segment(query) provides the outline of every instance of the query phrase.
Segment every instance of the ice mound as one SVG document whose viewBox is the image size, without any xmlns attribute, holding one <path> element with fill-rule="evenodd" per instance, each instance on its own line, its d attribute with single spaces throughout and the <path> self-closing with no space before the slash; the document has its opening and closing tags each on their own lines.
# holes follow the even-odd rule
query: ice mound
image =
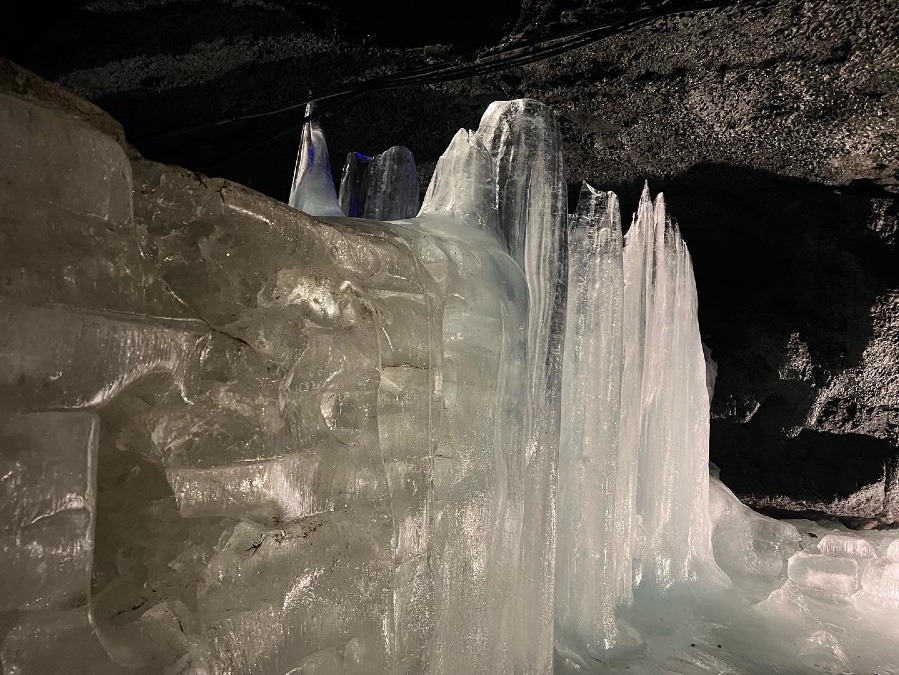
<svg viewBox="0 0 899 675">
<path fill-rule="evenodd" d="M 853 601 L 859 606 L 875 606 L 890 610 L 899 610 L 899 561 L 888 558 L 871 561 L 865 569 L 861 579 L 861 590 L 853 597 Z"/>
<path fill-rule="evenodd" d="M 716 562 L 730 575 L 752 575 L 774 578 L 785 576 L 787 560 L 801 548 L 801 536 L 793 525 L 762 516 L 743 505 L 727 487 L 716 478 L 710 476 L 710 509 L 712 524 L 712 542 Z"/>
</svg>

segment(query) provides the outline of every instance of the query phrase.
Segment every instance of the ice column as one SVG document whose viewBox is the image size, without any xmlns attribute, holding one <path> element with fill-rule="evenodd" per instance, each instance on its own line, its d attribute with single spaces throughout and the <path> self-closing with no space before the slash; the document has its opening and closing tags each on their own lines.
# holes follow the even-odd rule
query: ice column
<svg viewBox="0 0 899 675">
<path fill-rule="evenodd" d="M 614 579 L 631 577 L 630 538 L 620 536 L 633 506 L 627 484 L 619 481 L 619 473 L 634 474 L 637 458 L 620 457 L 619 430 L 623 362 L 622 305 L 623 287 L 622 240 L 618 200 L 614 193 L 598 192 L 585 183 L 582 188 L 577 210 L 570 218 L 568 260 L 569 264 L 567 312 L 562 389 L 562 424 L 559 454 L 556 573 L 556 649 L 571 660 L 581 661 L 580 654 L 600 658 L 603 651 L 615 646 L 618 633 L 615 611 L 620 593 Z"/>
<path fill-rule="evenodd" d="M 289 200 L 289 205 L 312 216 L 344 216 L 338 204 L 329 159 L 327 145 L 323 131 L 317 121 L 310 119 L 304 125 Z M 310 102 L 306 109 L 306 117 L 312 114 L 313 106 Z"/>
<path fill-rule="evenodd" d="M 564 180 L 560 133 L 553 112 L 542 103 L 528 99 L 492 103 L 482 118 L 477 134 L 493 156 L 497 187 L 498 233 L 525 274 L 528 290 L 527 346 L 528 358 L 526 424 L 528 435 L 523 467 L 524 503 L 519 594 L 519 640 L 527 657 L 523 672 L 550 672 L 551 666 L 553 587 L 555 539 L 555 482 L 561 394 L 562 336 L 564 329 L 564 266 L 561 261 L 567 196 Z"/>
<path fill-rule="evenodd" d="M 714 563 L 711 546 L 708 506 L 708 467 L 709 403 L 704 360 L 697 318 L 697 296 L 690 257 L 676 225 L 666 216 L 663 195 L 659 195 L 653 204 L 645 187 L 624 250 L 625 298 L 625 364 L 622 401 L 624 420 L 622 435 L 625 452 L 638 456 L 637 514 L 642 527 L 643 550 L 639 555 L 642 585 L 662 590 L 680 582 L 695 580 L 726 582 L 726 577 Z"/>
<path fill-rule="evenodd" d="M 371 163 L 367 194 L 363 215 L 367 218 L 379 220 L 395 220 L 413 217 L 419 211 L 419 184 L 415 160 L 410 150 L 402 146 L 394 146 L 376 156 Z"/>
<path fill-rule="evenodd" d="M 496 205 L 493 159 L 476 134 L 460 130 L 438 163 L 419 217 L 409 223 L 431 235 L 442 253 L 422 251 L 421 259 L 436 279 L 442 279 L 446 289 L 443 323 L 443 413 L 432 475 L 433 495 L 432 565 L 435 591 L 434 632 L 429 646 L 426 673 L 494 673 L 525 672 L 529 663 L 525 644 L 517 639 L 519 574 L 524 562 L 521 548 L 525 430 L 521 406 L 526 397 L 526 336 L 523 330 L 528 299 L 523 275 L 496 236 Z M 530 640 L 550 639 L 533 633 Z M 551 641 L 539 651 L 551 652 Z"/>
</svg>

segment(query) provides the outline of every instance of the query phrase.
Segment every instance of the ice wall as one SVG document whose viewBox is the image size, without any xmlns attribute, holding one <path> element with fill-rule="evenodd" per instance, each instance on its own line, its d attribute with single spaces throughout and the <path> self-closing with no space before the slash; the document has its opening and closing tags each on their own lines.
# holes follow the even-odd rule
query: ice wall
<svg viewBox="0 0 899 675">
<path fill-rule="evenodd" d="M 548 503 L 548 490 L 525 490 L 538 479 L 524 452 L 529 435 L 528 294 L 525 276 L 499 237 L 495 161 L 476 133 L 460 132 L 440 162 L 420 215 L 391 223 L 339 217 L 316 219 L 236 185 L 126 156 L 116 137 L 16 93 L 3 100 L 4 138 L 33 139 L 33 143 L 2 144 L 7 173 L 3 252 L 12 275 L 3 299 L 8 367 L 3 389 L 4 493 L 12 506 L 2 551 L 4 604 L 0 656 L 10 672 L 43 672 L 38 664 L 76 662 L 90 672 L 371 673 L 549 672 L 552 632 L 526 632 L 552 618 L 542 598 L 553 583 L 544 557 L 554 549 L 544 530 L 521 534 Z M 324 138 L 309 124 L 294 192 L 308 211 L 328 213 L 337 201 L 323 171 Z M 523 562 L 539 537 L 539 560 Z"/>
</svg>

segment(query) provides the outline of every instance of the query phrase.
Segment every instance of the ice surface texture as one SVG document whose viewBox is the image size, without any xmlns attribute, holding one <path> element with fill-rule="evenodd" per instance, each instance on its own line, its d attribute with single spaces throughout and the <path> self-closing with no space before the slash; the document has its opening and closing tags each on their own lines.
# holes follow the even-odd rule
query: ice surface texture
<svg viewBox="0 0 899 675">
<path fill-rule="evenodd" d="M 4 298 L 8 367 L 3 386 L 4 492 L 10 510 L 3 553 L 4 627 L 0 657 L 11 672 L 43 672 L 48 635 L 89 672 L 368 673 L 549 672 L 552 659 L 552 479 L 556 446 L 525 453 L 539 418 L 531 389 L 547 399 L 545 366 L 537 377 L 529 372 L 528 293 L 525 275 L 497 234 L 506 214 L 497 204 L 495 159 L 476 132 L 461 132 L 441 159 L 419 216 L 388 222 L 339 219 L 320 129 L 307 125 L 293 196 L 296 204 L 332 220 L 315 219 L 235 185 L 137 159 L 130 161 L 115 140 L 40 104 L 11 95 L 4 103 L 4 137 L 33 139 L 33 145 L 2 144 L 9 186 L 36 194 L 30 204 L 7 191 L 3 250 L 14 284 Z M 402 153 L 387 153 L 386 166 L 410 171 Z M 515 207 L 539 220 L 544 207 L 535 202 Z M 535 328 L 548 361 L 549 325 Z M 383 209 L 396 203 L 385 178 Z M 28 237 L 44 237 L 49 244 L 38 251 Z M 557 133 L 548 154 L 559 160 Z M 40 136 L 59 137 L 49 149 Z"/>
</svg>

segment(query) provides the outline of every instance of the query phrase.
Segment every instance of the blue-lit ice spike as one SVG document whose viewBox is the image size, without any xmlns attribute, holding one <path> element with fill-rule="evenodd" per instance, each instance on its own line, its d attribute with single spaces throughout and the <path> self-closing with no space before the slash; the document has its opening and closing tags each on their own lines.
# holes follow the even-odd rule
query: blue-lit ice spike
<svg viewBox="0 0 899 675">
<path fill-rule="evenodd" d="M 303 128 L 289 201 L 290 206 L 314 216 L 344 216 L 338 204 L 331 170 L 326 140 L 323 132 L 317 121 L 309 118 Z M 306 118 L 310 117 L 315 109 L 312 102 L 306 107 Z"/>
<path fill-rule="evenodd" d="M 343 169 L 338 199 L 341 210 L 347 217 L 362 217 L 367 193 L 370 164 L 373 158 L 359 152 L 351 152 L 347 154 L 346 162 Z"/>
</svg>

